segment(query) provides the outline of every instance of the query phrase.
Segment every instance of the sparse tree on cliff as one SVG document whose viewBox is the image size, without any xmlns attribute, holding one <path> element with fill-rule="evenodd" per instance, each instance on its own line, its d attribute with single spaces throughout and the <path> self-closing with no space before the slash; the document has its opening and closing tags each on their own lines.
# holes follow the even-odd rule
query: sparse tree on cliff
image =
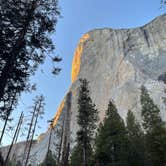
<svg viewBox="0 0 166 166">
<path fill-rule="evenodd" d="M 88 81 L 85 79 L 81 79 L 80 82 L 81 84 L 79 90 L 78 105 L 78 109 L 77 122 L 79 126 L 77 133 L 76 143 L 77 143 L 73 153 L 71 157 L 71 166 L 80 165 L 85 166 L 89 166 L 91 162 L 93 155 L 92 144 L 94 137 L 94 132 L 97 126 L 96 127 L 96 123 L 98 119 L 98 113 L 96 109 L 95 110 L 95 105 L 94 105 L 90 96 L 89 85 Z"/>
<path fill-rule="evenodd" d="M 143 121 L 143 126 L 145 130 L 146 134 L 145 138 L 146 142 L 146 148 L 147 158 L 149 161 L 151 166 L 164 166 L 166 162 L 166 129 L 163 122 L 162 121 L 160 116 L 160 112 L 159 108 L 155 105 L 153 101 L 150 97 L 147 90 L 143 85 L 141 88 L 141 97 L 142 111 L 141 109 Z"/>
<path fill-rule="evenodd" d="M 144 134 L 139 123 L 137 121 L 133 113 L 129 109 L 127 116 L 126 122 L 127 124 L 126 128 L 127 128 L 128 139 L 129 143 L 128 152 L 128 162 L 130 166 L 147 166 L 145 161 L 144 154 L 145 156 L 144 152 L 145 148 L 144 147 Z"/>
<path fill-rule="evenodd" d="M 43 63 L 44 60 L 47 54 L 54 50 L 54 46 L 49 34 L 55 31 L 55 27 L 59 13 L 57 0 L 14 0 L 1 0 L 0 5 L 0 68 L 0 105 L 5 107 L 13 98 L 13 94 L 17 93 L 17 97 L 15 102 L 17 102 L 19 94 L 23 91 L 29 89 L 29 77 L 34 73 L 37 68 L 39 64 Z M 53 67 L 53 73 L 56 74 L 61 70 L 59 68 Z M 50 58 L 55 62 L 59 62 L 61 59 L 57 57 Z M 4 109 L 0 109 L 0 113 L 5 113 Z"/>
<path fill-rule="evenodd" d="M 128 166 L 127 159 L 128 155 L 127 142 L 128 144 L 127 138 L 127 134 L 124 123 L 121 117 L 120 117 L 114 104 L 110 101 L 108 105 L 108 109 L 106 111 L 106 115 L 104 119 L 103 123 L 101 123 L 99 128 L 96 140 L 96 158 L 98 165 L 103 166 L 107 166 L 105 165 L 112 166 Z"/>
</svg>

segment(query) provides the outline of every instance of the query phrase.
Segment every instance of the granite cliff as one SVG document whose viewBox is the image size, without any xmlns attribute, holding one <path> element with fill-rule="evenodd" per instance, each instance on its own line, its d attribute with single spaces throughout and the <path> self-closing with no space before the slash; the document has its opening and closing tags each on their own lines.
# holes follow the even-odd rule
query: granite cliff
<svg viewBox="0 0 166 166">
<path fill-rule="evenodd" d="M 166 87 L 164 82 L 166 81 L 164 76 L 166 72 L 166 14 L 155 19 L 151 22 L 142 27 L 127 29 L 119 29 L 117 30 L 108 28 L 92 30 L 84 35 L 80 40 L 74 54 L 71 76 L 72 84 L 67 94 L 61 104 L 54 118 L 53 127 L 54 125 L 54 133 L 51 140 L 51 149 L 56 153 L 56 144 L 58 144 L 57 133 L 60 127 L 58 126 L 63 126 L 63 131 L 61 153 L 63 153 L 63 149 L 68 148 L 70 141 L 71 143 L 71 148 L 75 137 L 78 126 L 76 121 L 77 109 L 77 100 L 79 84 L 79 78 L 86 78 L 90 83 L 91 90 L 92 94 L 91 95 L 96 107 L 99 111 L 100 120 L 103 119 L 107 105 L 110 99 L 113 99 L 118 109 L 120 115 L 125 119 L 128 109 L 132 110 L 139 121 L 141 119 L 140 114 L 140 86 L 144 84 L 148 90 L 155 103 L 161 108 L 161 117 L 166 121 L 166 109 L 162 99 L 162 97 L 166 97 L 164 90 Z M 41 136 L 37 143 L 33 145 L 30 160 L 34 165 L 41 162 L 46 154 L 47 150 L 50 128 L 46 133 Z M 22 151 L 20 151 L 14 156 L 18 159 L 21 158 Z M 7 149 L 6 147 L 4 150 L 4 156 Z M 21 146 L 16 146 L 16 150 Z"/>
</svg>

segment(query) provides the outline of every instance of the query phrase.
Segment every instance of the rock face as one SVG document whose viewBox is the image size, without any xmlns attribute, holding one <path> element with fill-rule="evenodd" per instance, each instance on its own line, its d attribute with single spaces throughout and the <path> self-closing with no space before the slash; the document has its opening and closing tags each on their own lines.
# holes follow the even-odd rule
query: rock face
<svg viewBox="0 0 166 166">
<path fill-rule="evenodd" d="M 125 119 L 127 112 L 129 109 L 133 111 L 138 119 L 140 119 L 140 111 L 141 107 L 140 102 L 140 86 L 145 85 L 154 101 L 160 108 L 163 120 L 166 120 L 166 114 L 164 105 L 162 99 L 165 95 L 164 91 L 165 87 L 164 80 L 160 79 L 166 72 L 166 14 L 157 18 L 150 23 L 142 27 L 131 29 L 122 29 L 118 30 L 108 29 L 98 29 L 89 32 L 82 37 L 77 49 L 76 49 L 73 61 L 72 71 L 76 70 L 77 76 L 72 73 L 72 84 L 70 91 L 72 92 L 71 121 L 72 136 L 75 137 L 75 133 L 77 129 L 76 117 L 77 113 L 77 99 L 79 83 L 79 78 L 86 78 L 90 83 L 92 95 L 92 98 L 99 112 L 99 116 L 101 120 L 103 119 L 109 100 L 113 99 L 118 109 L 120 115 Z"/>
<path fill-rule="evenodd" d="M 113 99 L 122 118 L 126 118 L 127 110 L 132 110 L 139 121 L 141 117 L 140 112 L 141 107 L 140 102 L 140 86 L 145 85 L 154 101 L 160 108 L 163 120 L 166 120 L 166 109 L 162 99 L 162 97 L 166 97 L 164 90 L 166 87 L 164 83 L 165 82 L 166 64 L 166 15 L 162 15 L 154 20 L 150 23 L 142 27 L 131 29 L 123 29 L 115 30 L 107 28 L 108 29 L 96 29 L 85 34 L 80 41 L 74 55 L 72 67 L 72 84 L 69 90 L 69 92 L 64 99 L 54 119 L 55 132 L 54 136 L 56 136 L 56 131 L 59 125 L 63 127 L 62 147 L 67 148 L 69 143 L 74 141 L 78 127 L 76 119 L 77 111 L 77 102 L 79 83 L 79 78 L 85 78 L 90 82 L 91 92 L 92 92 L 91 96 L 99 112 L 100 121 L 103 119 L 109 100 Z M 38 160 L 34 160 L 34 165 L 41 162 L 45 157 L 50 129 L 44 135 L 40 141 L 34 145 L 30 156 L 35 156 Z M 55 151 L 55 147 L 53 142 L 57 142 L 58 139 L 54 139 L 52 138 L 51 149 Z M 70 94 L 70 97 L 66 97 Z"/>
</svg>

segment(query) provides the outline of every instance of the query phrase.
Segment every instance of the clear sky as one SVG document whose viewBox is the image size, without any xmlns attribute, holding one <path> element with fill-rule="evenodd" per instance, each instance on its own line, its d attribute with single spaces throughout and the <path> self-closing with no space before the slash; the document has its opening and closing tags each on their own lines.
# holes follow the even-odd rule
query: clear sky
<svg viewBox="0 0 166 166">
<path fill-rule="evenodd" d="M 31 78 L 33 82 L 37 83 L 38 87 L 37 92 L 30 94 L 23 94 L 18 108 L 14 111 L 15 120 L 19 116 L 19 112 L 23 110 L 23 111 L 27 112 L 27 107 L 32 105 L 32 99 L 35 95 L 40 93 L 44 94 L 46 100 L 45 113 L 46 111 L 45 117 L 42 122 L 39 123 L 42 128 L 37 132 L 45 132 L 48 126 L 47 122 L 46 124 L 47 119 L 52 119 L 55 114 L 60 103 L 71 84 L 71 65 L 74 51 L 81 36 L 88 31 L 93 29 L 106 27 L 109 28 L 129 28 L 134 27 L 141 26 L 147 23 L 156 17 L 160 15 L 166 11 L 166 9 L 160 9 L 160 0 L 60 0 L 59 4 L 61 11 L 62 18 L 59 19 L 56 30 L 56 34 L 53 34 L 53 39 L 55 43 L 56 49 L 55 53 L 61 56 L 64 60 L 57 66 L 61 66 L 62 70 L 61 74 L 55 77 L 50 74 L 51 69 L 51 65 L 48 61 L 43 65 L 41 66 L 36 75 Z M 8 138 L 9 141 L 4 141 L 9 143 L 10 139 Z"/>
</svg>

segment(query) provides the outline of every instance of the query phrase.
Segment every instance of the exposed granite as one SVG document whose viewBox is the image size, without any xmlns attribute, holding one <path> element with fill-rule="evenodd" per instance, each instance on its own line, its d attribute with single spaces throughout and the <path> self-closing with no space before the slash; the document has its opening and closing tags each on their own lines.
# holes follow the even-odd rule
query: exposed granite
<svg viewBox="0 0 166 166">
<path fill-rule="evenodd" d="M 79 82 L 79 78 L 86 78 L 90 83 L 92 98 L 99 112 L 100 120 L 103 119 L 109 100 L 113 99 L 118 109 L 120 115 L 125 119 L 128 109 L 132 110 L 139 121 L 141 119 L 140 114 L 141 105 L 140 104 L 140 86 L 144 83 L 155 103 L 160 107 L 163 120 L 166 120 L 166 110 L 161 97 L 166 97 L 164 90 L 166 87 L 162 78 L 166 71 L 166 15 L 162 15 L 154 20 L 150 23 L 142 27 L 131 29 L 123 29 L 115 30 L 107 28 L 108 29 L 98 29 L 90 31 L 83 36 L 76 50 L 73 62 L 72 74 L 72 81 L 73 81 L 68 94 L 71 93 L 71 98 L 65 97 L 57 114 L 55 117 L 55 125 L 53 137 L 51 145 L 51 149 L 56 153 L 54 144 L 58 142 L 57 132 L 60 126 L 64 125 L 64 130 L 63 140 L 67 138 L 66 142 L 73 142 L 78 128 L 76 120 L 77 110 L 77 102 Z M 31 154 L 31 161 L 33 161 L 33 165 L 42 162 L 47 151 L 49 134 L 50 130 L 43 135 L 41 140 L 36 144 L 33 147 Z M 73 73 L 76 69 L 76 74 Z M 68 103 L 71 103 L 70 107 Z M 64 121 L 61 119 L 67 119 Z M 67 145 L 64 144 L 62 147 Z M 35 161 L 32 159 L 35 158 Z"/>
</svg>

